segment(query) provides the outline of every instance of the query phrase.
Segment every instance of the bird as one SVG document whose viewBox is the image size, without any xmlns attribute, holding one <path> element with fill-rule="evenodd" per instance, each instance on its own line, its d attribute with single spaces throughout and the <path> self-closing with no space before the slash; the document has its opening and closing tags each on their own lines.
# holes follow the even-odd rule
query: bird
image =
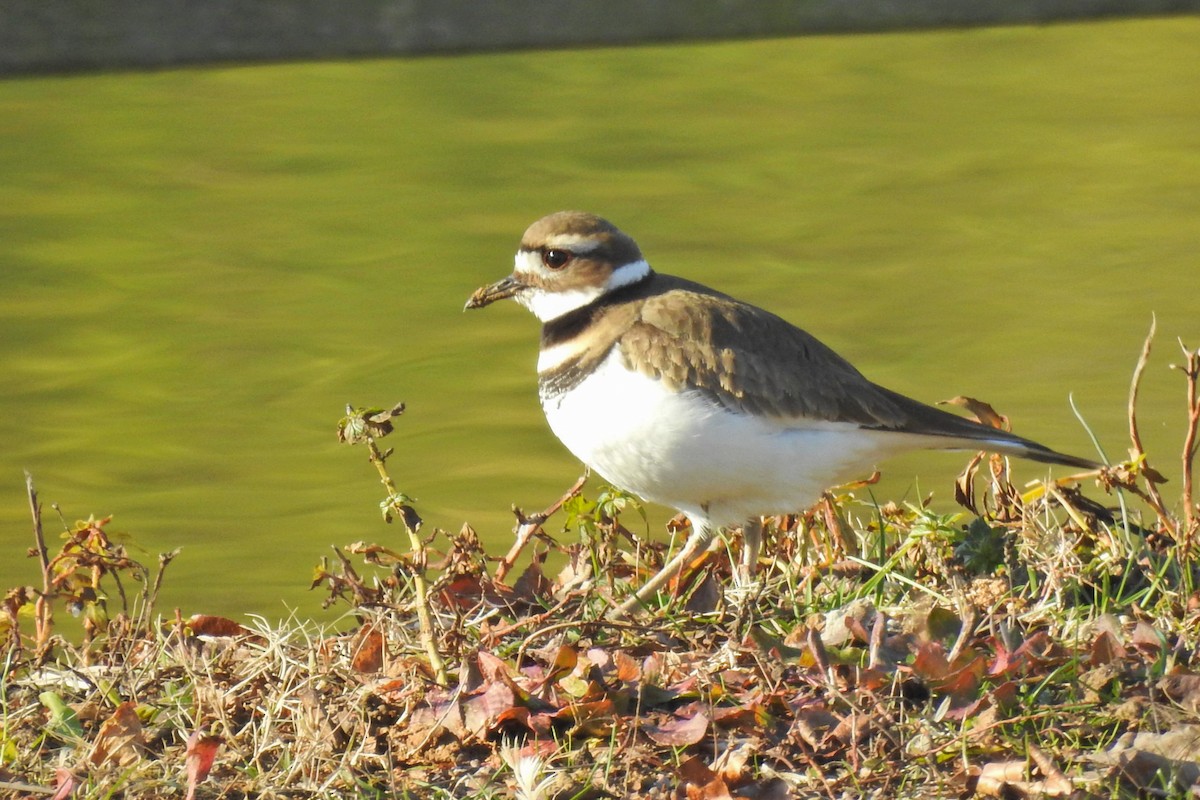
<svg viewBox="0 0 1200 800">
<path fill-rule="evenodd" d="M 626 616 L 649 603 L 655 593 L 706 548 L 722 528 L 744 525 L 743 565 L 751 568 L 758 561 L 763 517 L 806 509 L 831 487 L 870 472 L 880 460 L 914 449 L 985 451 L 1091 470 L 1099 464 L 919 402 L 875 383 L 814 336 L 773 313 L 690 280 L 654 271 L 633 239 L 604 218 L 581 211 L 559 211 L 537 220 L 523 233 L 511 275 L 475 290 L 463 309 L 478 309 L 509 297 L 533 313 L 542 323 L 537 369 L 539 398 L 551 430 L 572 454 L 614 486 L 650 502 L 680 510 L 691 524 L 691 533 L 676 555 L 615 611 L 614 617 Z"/>
</svg>

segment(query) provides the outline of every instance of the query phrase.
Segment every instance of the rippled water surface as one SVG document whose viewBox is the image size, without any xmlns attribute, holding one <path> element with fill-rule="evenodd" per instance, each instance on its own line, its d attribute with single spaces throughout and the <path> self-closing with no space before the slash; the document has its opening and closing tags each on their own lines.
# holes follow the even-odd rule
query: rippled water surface
<svg viewBox="0 0 1200 800">
<path fill-rule="evenodd" d="M 683 274 L 768 307 L 822 337 L 877 381 L 928 401 L 970 393 L 1012 416 L 1017 431 L 1071 452 L 1093 452 L 1066 399 L 1073 396 L 1111 455 L 1123 455 L 1126 382 L 1153 312 L 1162 334 L 1144 388 L 1143 427 L 1173 472 L 1182 418 L 1174 336 L 1200 345 L 1200 103 L 1200 18 L 1094 24 L 342 63 L 240 67 L 0 81 L 0 583 L 35 582 L 22 469 L 34 472 L 52 531 L 60 529 L 53 502 L 68 519 L 112 514 L 144 558 L 183 545 L 163 596 L 190 611 L 317 614 L 319 598 L 305 591 L 313 566 L 333 543 L 402 538 L 378 520 L 379 487 L 362 451 L 337 445 L 333 428 L 345 404 L 407 403 L 392 466 L 430 524 L 454 530 L 469 519 L 498 553 L 509 538 L 511 504 L 540 509 L 572 483 L 580 468 L 547 431 L 534 396 L 535 320 L 511 304 L 464 316 L 459 310 L 473 287 L 507 273 L 520 231 L 537 216 L 567 206 L 603 213 L 635 236 L 658 270 Z M 946 499 L 963 456 L 939 454 L 891 462 L 877 497 L 894 500 L 932 491 Z"/>
</svg>

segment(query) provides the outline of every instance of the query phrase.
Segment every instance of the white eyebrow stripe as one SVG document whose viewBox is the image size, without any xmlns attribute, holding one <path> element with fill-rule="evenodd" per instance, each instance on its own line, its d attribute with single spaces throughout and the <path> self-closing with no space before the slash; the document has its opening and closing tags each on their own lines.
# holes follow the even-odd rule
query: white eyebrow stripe
<svg viewBox="0 0 1200 800">
<path fill-rule="evenodd" d="M 604 243 L 593 236 L 568 233 L 562 233 L 548 236 L 545 247 L 554 247 L 566 249 L 576 253 L 589 253 L 599 248 Z"/>
</svg>

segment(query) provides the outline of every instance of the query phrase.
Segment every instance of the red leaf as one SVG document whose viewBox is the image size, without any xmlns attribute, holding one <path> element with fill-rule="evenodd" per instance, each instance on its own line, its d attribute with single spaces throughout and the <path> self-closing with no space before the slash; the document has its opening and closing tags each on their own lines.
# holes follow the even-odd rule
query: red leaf
<svg viewBox="0 0 1200 800">
<path fill-rule="evenodd" d="M 951 695 L 960 700 L 968 699 L 967 695 L 973 695 L 982 681 L 986 667 L 986 661 L 984 656 L 968 651 L 956 660 L 952 670 L 939 681 L 934 682 L 932 687 L 936 691 Z"/>
<path fill-rule="evenodd" d="M 997 676 L 1006 675 L 1014 669 L 1013 653 L 1009 651 L 1001 641 L 995 640 L 996 651 L 994 659 L 988 670 L 988 676 Z"/>
<path fill-rule="evenodd" d="M 913 672 L 918 676 L 929 681 L 936 681 L 945 677 L 951 669 L 942 647 L 935 642 L 921 642 L 912 666 Z"/>
<path fill-rule="evenodd" d="M 69 769 L 60 767 L 55 770 L 56 784 L 56 790 L 50 800 L 67 800 L 75 791 L 79 785 L 79 781 Z"/>
<path fill-rule="evenodd" d="M 186 800 L 193 800 L 196 786 L 205 780 L 211 770 L 217 753 L 222 742 L 219 737 L 211 736 L 201 736 L 199 729 L 189 737 L 186 753 L 187 785 Z"/>
<path fill-rule="evenodd" d="M 571 720 L 575 725 L 578 733 L 602 736 L 610 732 L 612 720 L 615 714 L 615 706 L 611 700 L 604 699 L 595 701 L 572 703 L 558 710 L 553 716 L 556 720 Z"/>
<path fill-rule="evenodd" d="M 514 706 L 516 698 L 512 689 L 502 680 L 490 684 L 487 689 L 462 701 L 465 727 L 469 733 L 480 739 L 484 738 L 497 722 L 501 714 Z"/>
<path fill-rule="evenodd" d="M 224 617 L 209 615 L 192 615 L 185 624 L 195 636 L 226 637 L 236 637 L 240 636 L 255 637 L 254 633 L 233 620 Z"/>
</svg>

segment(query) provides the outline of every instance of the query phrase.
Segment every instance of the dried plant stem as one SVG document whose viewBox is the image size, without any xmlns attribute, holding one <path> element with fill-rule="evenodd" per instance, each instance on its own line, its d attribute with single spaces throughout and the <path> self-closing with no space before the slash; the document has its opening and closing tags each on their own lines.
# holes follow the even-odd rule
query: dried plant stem
<svg viewBox="0 0 1200 800">
<path fill-rule="evenodd" d="M 1137 422 L 1136 409 L 1141 380 L 1149 359 L 1156 330 L 1156 318 L 1152 316 L 1152 322 L 1137 363 L 1131 381 L 1127 412 L 1132 447 L 1131 454 L 1133 461 L 1145 464 L 1147 456 L 1140 435 Z M 1154 480 L 1146 479 L 1146 499 L 1152 507 L 1162 525 L 1167 528 L 1173 537 L 1178 541 L 1178 530 L 1166 508 Z"/>
<path fill-rule="evenodd" d="M 438 649 L 430 612 L 428 597 L 428 587 L 425 576 L 427 561 L 427 550 L 417 531 L 410 523 L 407 516 L 401 515 L 408 536 L 413 555 L 414 564 L 413 577 L 420 634 L 430 665 L 438 682 L 444 686 L 448 682 L 445 665 Z M 396 497 L 399 493 L 386 467 L 386 457 L 381 453 L 373 437 L 367 437 L 366 442 L 368 447 L 369 459 L 376 468 L 390 499 Z"/>
<path fill-rule="evenodd" d="M 35 542 L 43 581 L 42 590 L 35 603 L 35 640 L 37 653 L 41 654 L 45 652 L 53 625 L 50 598 L 52 587 L 51 563 L 45 540 L 41 516 L 41 508 L 31 473 L 25 472 L 26 487 L 33 523 Z"/>
<path fill-rule="evenodd" d="M 558 511 L 567 502 L 580 493 L 589 475 L 585 472 L 565 494 L 542 512 L 526 517 L 519 508 L 514 507 L 513 511 L 517 518 L 514 543 L 507 554 L 502 558 L 496 570 L 495 578 L 496 582 L 502 582 L 511 570 L 520 554 L 534 536 L 541 528 L 546 519 Z"/>
<path fill-rule="evenodd" d="M 1193 471 L 1197 445 L 1198 428 L 1200 430 L 1200 397 L 1198 397 L 1198 379 L 1200 379 L 1200 349 L 1190 351 L 1180 339 L 1179 343 L 1185 358 L 1184 364 L 1178 368 L 1183 371 L 1186 379 L 1187 409 L 1187 429 L 1181 457 L 1183 479 L 1182 496 L 1184 508 L 1184 516 L 1183 544 L 1185 553 L 1190 553 L 1200 522 L 1197 516 L 1197 506 L 1193 499 Z"/>
</svg>

